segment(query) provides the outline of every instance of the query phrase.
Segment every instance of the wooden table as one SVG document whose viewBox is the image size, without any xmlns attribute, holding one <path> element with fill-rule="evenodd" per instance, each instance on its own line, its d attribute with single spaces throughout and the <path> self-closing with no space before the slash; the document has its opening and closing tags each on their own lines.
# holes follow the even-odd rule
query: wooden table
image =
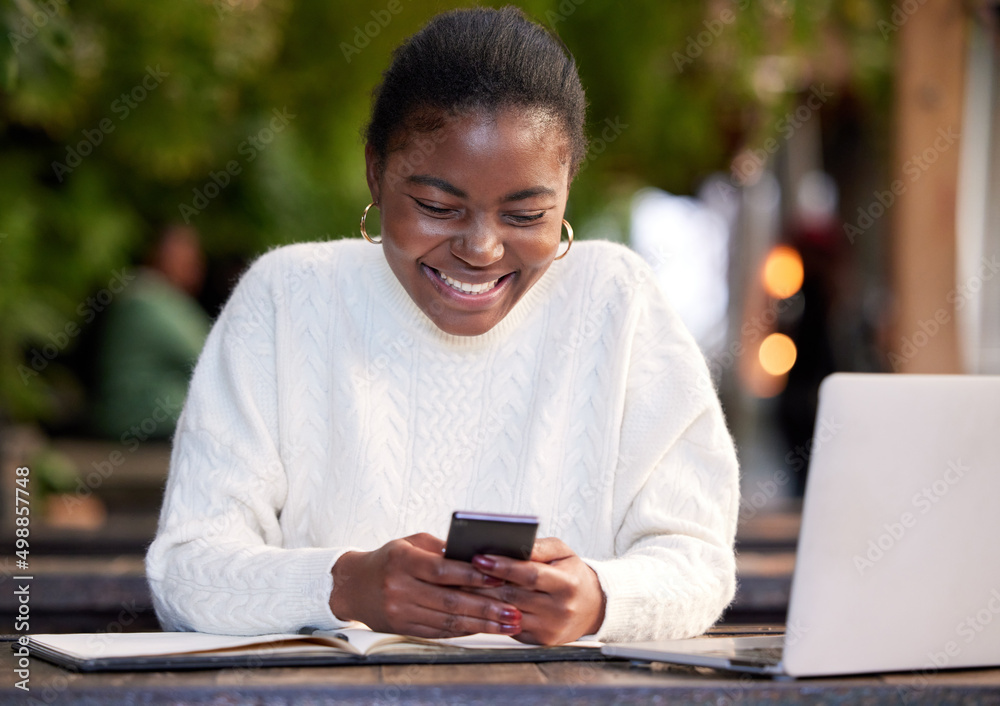
<svg viewBox="0 0 1000 706">
<path fill-rule="evenodd" d="M 389 704 L 498 703 L 523 705 L 564 703 L 587 704 L 756 704 L 813 703 L 1000 704 L 1000 669 L 957 671 L 923 675 L 904 674 L 780 681 L 677 666 L 632 667 L 628 662 L 559 662 L 535 664 L 354 666 L 170 672 L 76 674 L 37 659 L 30 661 L 30 694 L 16 688 L 15 661 L 8 643 L 0 643 L 0 701 L 7 703 L 37 702 L 76 705 L 210 703 L 216 704 L 367 703 Z"/>
</svg>

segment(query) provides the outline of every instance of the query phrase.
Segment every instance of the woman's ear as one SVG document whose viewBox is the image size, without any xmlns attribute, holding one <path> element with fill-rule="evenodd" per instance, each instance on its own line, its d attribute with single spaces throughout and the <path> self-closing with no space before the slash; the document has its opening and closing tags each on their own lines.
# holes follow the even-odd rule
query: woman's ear
<svg viewBox="0 0 1000 706">
<path fill-rule="evenodd" d="M 373 203 L 378 204 L 380 195 L 380 183 L 379 178 L 380 166 L 379 159 L 374 149 L 370 144 L 366 144 L 365 149 L 366 171 L 366 179 Z"/>
</svg>

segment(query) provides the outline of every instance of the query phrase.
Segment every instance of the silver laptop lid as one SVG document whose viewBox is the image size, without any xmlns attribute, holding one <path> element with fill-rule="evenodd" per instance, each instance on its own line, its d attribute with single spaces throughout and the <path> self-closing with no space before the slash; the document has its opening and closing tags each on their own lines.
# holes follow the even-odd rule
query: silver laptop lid
<svg viewBox="0 0 1000 706">
<path fill-rule="evenodd" d="M 1000 665 L 1000 377 L 835 374 L 822 384 L 787 624 L 797 635 L 786 642 L 783 663 L 787 673 L 797 676 Z"/>
</svg>

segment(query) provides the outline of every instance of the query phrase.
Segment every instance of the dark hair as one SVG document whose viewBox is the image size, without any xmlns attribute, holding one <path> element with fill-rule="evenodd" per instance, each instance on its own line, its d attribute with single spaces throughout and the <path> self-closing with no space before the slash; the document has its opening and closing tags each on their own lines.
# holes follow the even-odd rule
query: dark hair
<svg viewBox="0 0 1000 706">
<path fill-rule="evenodd" d="M 518 8 L 509 6 L 499 9 L 473 9 L 457 10 L 438 15 L 394 51 L 392 62 L 383 75 L 382 83 L 374 90 L 371 118 L 365 133 L 367 143 L 375 150 L 381 172 L 389 152 L 399 147 L 398 138 L 412 131 L 430 132 L 443 126 L 445 116 L 483 108 L 493 114 L 505 107 L 539 107 L 561 123 L 570 144 L 570 178 L 581 164 L 587 149 L 584 127 L 586 101 L 574 60 L 562 43 L 545 29 L 527 18 Z"/>
</svg>

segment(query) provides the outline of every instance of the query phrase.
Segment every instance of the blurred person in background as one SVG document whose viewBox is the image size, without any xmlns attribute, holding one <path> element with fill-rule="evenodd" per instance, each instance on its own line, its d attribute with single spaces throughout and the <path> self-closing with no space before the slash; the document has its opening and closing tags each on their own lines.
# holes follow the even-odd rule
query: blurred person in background
<svg viewBox="0 0 1000 706">
<path fill-rule="evenodd" d="M 189 379 L 210 328 L 210 319 L 195 299 L 201 288 L 205 275 L 205 260 L 197 231 L 188 226 L 170 225 L 163 229 L 151 247 L 145 263 L 105 313 L 96 359 L 96 392 L 91 421 L 94 431 L 104 436 L 125 441 L 168 438 L 172 435 L 185 398 Z"/>
</svg>

